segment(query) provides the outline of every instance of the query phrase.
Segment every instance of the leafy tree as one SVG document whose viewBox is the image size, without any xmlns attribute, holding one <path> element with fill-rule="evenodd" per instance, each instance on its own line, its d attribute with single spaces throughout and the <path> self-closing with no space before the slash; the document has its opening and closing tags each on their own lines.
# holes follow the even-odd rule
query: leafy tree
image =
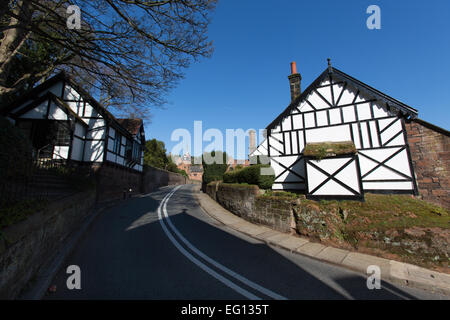
<svg viewBox="0 0 450 320">
<path fill-rule="evenodd" d="M 166 150 L 164 142 L 154 139 L 146 141 L 146 149 L 144 153 L 144 165 L 146 165 L 158 168 L 165 169 L 169 163 L 169 160 L 166 154 Z"/>
<path fill-rule="evenodd" d="M 183 76 L 183 70 L 189 66 L 191 62 L 203 57 L 209 57 L 212 52 L 212 43 L 208 41 L 207 32 L 211 14 L 215 7 L 217 0 L 163 0 L 159 1 L 133 0 L 1 0 L 0 5 L 0 96 L 5 103 L 5 95 L 9 99 L 21 90 L 31 87 L 40 80 L 45 79 L 60 70 L 66 70 L 78 80 L 93 94 L 102 95 L 102 101 L 118 114 L 127 114 L 131 112 L 140 116 L 148 115 L 147 104 L 160 105 L 164 103 L 164 96 Z M 81 24 L 79 29 L 68 29 L 68 17 L 73 17 L 73 12 L 67 10 L 70 5 L 77 5 L 81 10 Z M 22 61 L 27 61 L 24 68 L 16 68 Z"/>
</svg>

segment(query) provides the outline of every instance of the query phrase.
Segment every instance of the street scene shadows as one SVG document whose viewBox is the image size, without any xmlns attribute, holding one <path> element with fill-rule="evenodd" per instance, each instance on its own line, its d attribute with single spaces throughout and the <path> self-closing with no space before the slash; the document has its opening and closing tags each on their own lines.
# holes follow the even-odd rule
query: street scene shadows
<svg viewBox="0 0 450 320">
<path fill-rule="evenodd" d="M 46 299 L 229 299 L 233 300 L 246 299 L 242 295 L 216 278 L 208 274 L 184 256 L 171 242 L 163 231 L 158 216 L 158 208 L 163 198 L 172 188 L 161 189 L 151 194 L 125 201 L 120 205 L 104 212 L 95 222 L 77 247 L 64 264 L 53 281 L 57 289 L 55 293 L 47 294 Z M 217 263 L 224 266 L 244 278 L 287 299 L 413 299 L 414 297 L 382 281 L 382 290 L 367 290 L 365 277 L 349 271 L 324 264 L 311 259 L 279 250 L 258 241 L 225 229 L 217 222 L 206 216 L 193 197 L 191 187 L 186 186 L 176 191 L 176 196 L 169 199 L 167 205 L 168 216 L 172 224 L 183 237 L 192 246 Z M 271 299 L 266 294 L 227 274 L 197 254 L 169 227 L 169 231 L 177 242 L 188 252 L 202 263 L 241 288 L 262 299 Z M 81 290 L 68 290 L 66 284 L 67 277 L 66 268 L 70 265 L 79 265 L 81 272 Z"/>
</svg>

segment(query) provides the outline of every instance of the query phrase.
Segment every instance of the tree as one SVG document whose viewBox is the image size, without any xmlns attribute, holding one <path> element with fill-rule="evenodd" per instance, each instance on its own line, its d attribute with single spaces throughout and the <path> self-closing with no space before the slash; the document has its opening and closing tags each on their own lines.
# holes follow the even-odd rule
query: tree
<svg viewBox="0 0 450 320">
<path fill-rule="evenodd" d="M 226 152 L 217 151 L 213 151 L 210 153 L 204 153 L 202 157 L 203 174 L 202 178 L 203 182 L 208 183 L 214 181 L 222 180 L 223 176 L 226 171 L 228 167 L 227 161 L 228 159 Z M 212 159 L 218 159 L 222 161 L 215 161 L 211 164 L 210 161 L 205 161 L 205 158 Z"/>
<path fill-rule="evenodd" d="M 148 115 L 148 109 L 142 107 L 149 104 L 160 105 L 164 103 L 164 96 L 183 75 L 183 69 L 188 67 L 191 62 L 210 55 L 212 51 L 212 43 L 207 40 L 207 30 L 210 20 L 210 14 L 215 9 L 216 0 L 68 0 L 3 0 L 0 5 L 0 30 L 2 38 L 0 46 L 0 93 L 3 103 L 10 99 L 19 91 L 30 87 L 60 70 L 66 70 L 83 84 L 92 93 L 102 97 L 101 101 L 118 114 L 126 114 L 132 112 L 141 116 Z M 39 67 L 21 70 L 15 68 L 22 59 L 34 61 L 27 50 L 32 49 L 35 54 L 38 46 L 45 50 L 41 51 L 37 61 L 46 60 Z M 71 29 L 67 28 L 69 5 L 77 5 L 81 10 L 81 21 L 80 28 Z"/>
<path fill-rule="evenodd" d="M 147 140 L 145 145 L 146 149 L 144 152 L 144 165 L 146 165 L 158 168 L 165 169 L 169 163 L 169 160 L 166 154 L 166 150 L 164 142 L 156 140 L 157 139 Z"/>
</svg>

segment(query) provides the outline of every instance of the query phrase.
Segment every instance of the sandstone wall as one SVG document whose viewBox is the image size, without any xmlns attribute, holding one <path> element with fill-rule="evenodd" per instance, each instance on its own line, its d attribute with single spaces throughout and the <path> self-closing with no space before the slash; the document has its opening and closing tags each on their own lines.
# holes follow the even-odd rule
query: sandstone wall
<svg viewBox="0 0 450 320">
<path fill-rule="evenodd" d="M 251 222 L 266 225 L 276 230 L 283 232 L 290 232 L 295 225 L 292 226 L 292 218 L 290 201 L 283 199 L 274 199 L 267 197 L 263 197 L 259 196 L 260 192 L 258 187 L 254 185 L 244 185 L 228 184 L 220 182 L 211 182 L 206 187 L 206 193 L 225 208 L 238 216 Z"/>
<path fill-rule="evenodd" d="M 179 185 L 188 183 L 188 179 L 182 175 L 177 173 L 171 172 L 157 168 L 147 166 L 144 171 L 143 177 L 142 190 L 143 193 L 147 193 L 151 192 L 156 189 L 163 186 L 174 185 Z"/>
<path fill-rule="evenodd" d="M 95 172 L 95 176 L 97 188 L 97 201 L 100 202 L 121 199 L 130 195 L 138 194 L 142 192 L 142 185 L 143 183 L 142 178 L 143 174 L 134 170 L 110 163 L 104 163 L 96 167 L 97 166 L 92 167 Z"/>
<path fill-rule="evenodd" d="M 53 258 L 55 254 L 60 248 L 60 246 L 69 235 L 80 227 L 83 221 L 92 211 L 95 201 L 95 192 L 86 192 L 74 195 L 50 204 L 45 210 L 34 214 L 25 220 L 1 230 L 0 235 L 0 299 L 13 299 L 17 297 L 26 284 L 39 270 L 43 265 Z"/>
<path fill-rule="evenodd" d="M 407 135 L 418 188 L 420 196 L 425 200 L 450 209 L 450 133 L 443 129 L 430 124 L 421 120 L 414 120 L 406 124 Z"/>
</svg>

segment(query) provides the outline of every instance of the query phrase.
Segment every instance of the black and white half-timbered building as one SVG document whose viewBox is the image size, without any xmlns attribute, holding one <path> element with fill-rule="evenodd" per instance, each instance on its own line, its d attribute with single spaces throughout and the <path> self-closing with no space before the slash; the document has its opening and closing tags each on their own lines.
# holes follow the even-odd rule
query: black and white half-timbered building
<svg viewBox="0 0 450 320">
<path fill-rule="evenodd" d="M 289 78 L 291 86 L 291 104 L 275 119 L 267 126 L 265 138 L 250 156 L 264 155 L 269 157 L 271 166 L 275 172 L 275 181 L 272 190 L 295 190 L 304 192 L 310 198 L 344 198 L 364 199 L 364 192 L 389 193 L 403 193 L 418 194 L 405 127 L 405 120 L 417 118 L 417 111 L 401 102 L 334 68 L 329 64 L 327 69 L 304 91 L 300 92 L 301 75 L 297 73 L 295 62 L 291 64 L 291 74 Z M 324 148 L 318 158 L 304 153 L 306 147 L 312 145 L 317 149 Z M 336 152 L 335 147 L 340 145 L 353 146 L 354 152 Z"/>
<path fill-rule="evenodd" d="M 2 110 L 3 115 L 21 129 L 31 139 L 35 158 L 41 163 L 59 162 L 64 164 L 68 161 L 75 163 L 81 163 L 89 165 L 107 163 L 141 172 L 143 168 L 143 151 L 145 143 L 145 137 L 142 119 L 117 119 L 98 102 L 63 72 L 61 72 L 33 89 L 10 106 Z"/>
</svg>

